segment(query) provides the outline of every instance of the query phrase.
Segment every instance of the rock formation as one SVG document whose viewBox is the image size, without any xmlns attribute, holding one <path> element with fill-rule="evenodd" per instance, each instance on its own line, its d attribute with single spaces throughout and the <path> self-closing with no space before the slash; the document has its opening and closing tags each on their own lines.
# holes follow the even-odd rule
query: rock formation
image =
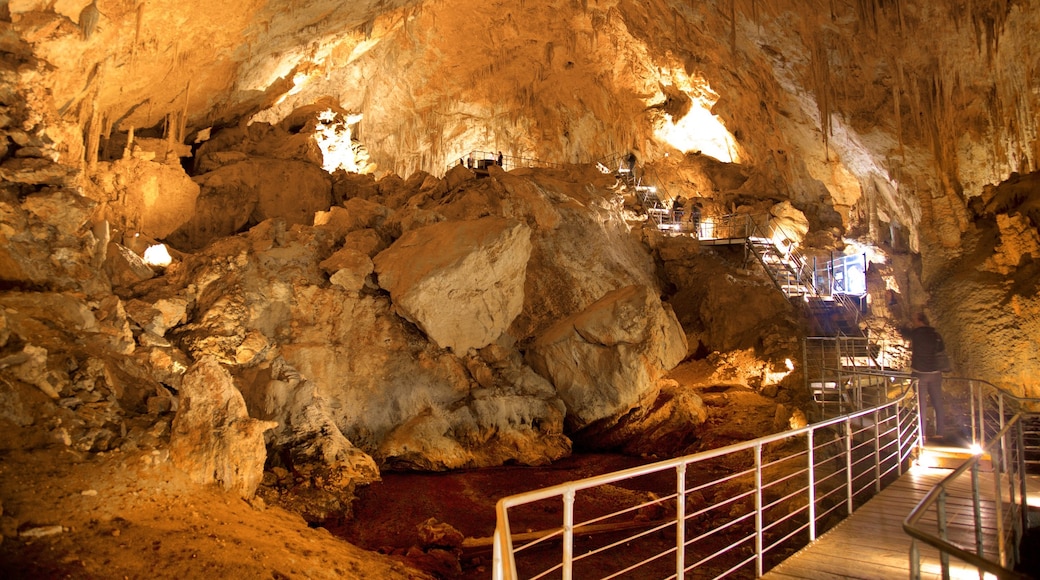
<svg viewBox="0 0 1040 580">
<path fill-rule="evenodd" d="M 0 8 L 0 419 L 2 450 L 35 450 L 54 444 L 77 454 L 142 454 L 144 465 L 176 464 L 199 482 L 217 483 L 243 497 L 260 495 L 297 506 L 315 524 L 346 513 L 357 486 L 373 483 L 387 470 L 439 470 L 553 462 L 577 446 L 653 456 L 683 453 L 710 412 L 695 387 L 726 384 L 759 391 L 777 402 L 775 429 L 804 420 L 795 361 L 807 320 L 742 251 L 662 233 L 643 210 L 648 201 L 699 203 L 703 229 L 744 217 L 782 253 L 797 249 L 819 259 L 862 251 L 868 261 L 865 326 L 900 343 L 897 330 L 917 310 L 931 313 L 962 375 L 981 377 L 1022 395 L 1038 395 L 1038 160 L 1040 156 L 1040 30 L 1036 0 L 967 3 L 713 0 L 702 2 L 610 0 L 558 3 L 459 0 L 251 3 L 11 0 Z M 171 258 L 160 264 L 144 258 L 145 250 L 161 243 Z"/>
</svg>

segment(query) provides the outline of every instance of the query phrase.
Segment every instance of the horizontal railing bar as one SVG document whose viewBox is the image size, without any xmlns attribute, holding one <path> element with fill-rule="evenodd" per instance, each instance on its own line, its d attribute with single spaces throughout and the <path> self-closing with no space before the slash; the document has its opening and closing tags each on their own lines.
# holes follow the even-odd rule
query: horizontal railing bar
<svg viewBox="0 0 1040 580">
<path fill-rule="evenodd" d="M 610 550 L 624 544 L 628 543 L 632 540 L 651 534 L 674 525 L 674 522 L 666 522 L 666 523 L 640 532 L 632 536 L 628 536 L 615 542 L 589 551 L 579 555 L 574 556 L 573 561 L 576 562 Z"/>
<path fill-rule="evenodd" d="M 767 553 L 790 539 L 798 534 L 806 531 L 810 524 L 806 523 L 781 538 L 777 541 L 762 549 L 763 553 Z"/>
<path fill-rule="evenodd" d="M 739 539 L 738 541 L 734 542 L 720 550 L 707 556 L 686 569 L 688 571 L 701 565 L 725 553 L 739 545 L 754 539 L 754 534 L 750 534 Z M 739 565 L 745 564 L 750 560 L 746 560 Z"/>
</svg>

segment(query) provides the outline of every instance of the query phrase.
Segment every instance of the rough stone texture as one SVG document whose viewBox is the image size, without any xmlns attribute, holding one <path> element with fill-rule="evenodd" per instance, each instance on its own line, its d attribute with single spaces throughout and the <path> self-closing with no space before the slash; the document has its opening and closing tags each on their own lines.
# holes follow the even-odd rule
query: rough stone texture
<svg viewBox="0 0 1040 580">
<path fill-rule="evenodd" d="M 380 286 L 388 290 L 399 313 L 419 326 L 436 344 L 460 354 L 489 345 L 505 331 L 521 311 L 524 301 L 523 283 L 531 250 L 529 228 L 521 223 L 500 218 L 485 218 L 479 220 L 438 224 L 409 231 L 374 260 Z"/>
<path fill-rule="evenodd" d="M 655 388 L 656 381 L 685 357 L 687 345 L 685 336 L 673 312 L 645 287 L 631 286 L 610 293 L 580 313 L 561 321 L 541 334 L 533 345 L 529 357 L 534 368 L 553 383 L 567 407 L 568 428 L 579 431 L 593 422 L 627 413 L 646 399 Z"/>
<path fill-rule="evenodd" d="M 125 287 L 153 278 L 156 274 L 154 270 L 144 262 L 141 256 L 124 246 L 111 241 L 108 246 L 104 265 L 104 269 L 113 285 Z"/>
<path fill-rule="evenodd" d="M 245 403 L 227 371 L 213 358 L 206 357 L 199 360 L 187 371 L 181 384 L 180 406 L 173 421 L 170 442 L 170 457 L 176 466 L 189 474 L 195 482 L 203 484 L 214 483 L 247 499 L 253 496 L 263 477 L 263 467 L 267 456 L 263 433 L 278 424 L 249 418 Z"/>
<path fill-rule="evenodd" d="M 374 459 L 381 468 L 446 469 L 501 464 L 508 461 L 543 463 L 570 453 L 570 442 L 563 433 L 563 406 L 551 385 L 525 366 L 512 345 L 487 347 L 467 364 L 436 346 L 393 313 L 393 306 L 385 296 L 346 291 L 329 283 L 318 264 L 331 254 L 330 235 L 319 227 L 285 229 L 285 223 L 265 222 L 241 237 L 222 240 L 186 262 L 178 271 L 168 275 L 176 287 L 187 286 L 196 306 L 192 320 L 169 333 L 194 356 L 213 355 L 236 370 L 248 403 L 258 417 L 273 418 L 283 425 L 275 434 L 275 444 L 289 449 L 314 447 L 317 451 L 294 454 L 311 473 L 337 472 L 338 464 L 324 465 L 317 459 L 341 457 L 340 449 L 356 448 Z M 307 433 L 335 433 L 337 429 L 346 439 L 294 446 Z M 238 358 L 251 336 L 265 337 L 267 348 L 244 361 Z M 313 395 L 297 396 L 290 384 L 313 389 Z M 311 400 L 325 402 L 307 410 Z M 360 455 L 345 464 L 356 465 Z"/>
<path fill-rule="evenodd" d="M 592 449 L 617 450 L 627 454 L 643 456 L 681 456 L 697 438 L 699 427 L 707 420 L 708 411 L 701 397 L 693 390 L 679 385 L 676 381 L 669 379 L 660 379 L 654 388 L 647 391 L 641 404 L 630 412 L 600 420 L 583 429 L 574 442 Z"/>
<path fill-rule="evenodd" d="M 368 255 L 350 248 L 342 248 L 318 265 L 330 275 L 330 281 L 335 284 L 349 291 L 360 291 L 365 285 L 366 279 L 374 270 L 373 262 Z"/>
<path fill-rule="evenodd" d="M 101 163 L 91 178 L 92 184 L 86 190 L 100 205 L 99 214 L 120 231 L 140 233 L 152 238 L 163 239 L 185 224 L 195 213 L 196 201 L 200 193 L 200 188 L 184 171 L 183 167 L 134 158 L 128 158 L 109 163 Z"/>
<path fill-rule="evenodd" d="M 188 249 L 200 248 L 215 239 L 236 233 L 249 224 L 255 224 L 271 218 L 281 218 L 292 224 L 312 224 L 315 212 L 328 209 L 331 203 L 331 181 L 327 173 L 311 163 L 293 160 L 249 158 L 243 161 L 224 166 L 196 178 L 201 190 L 192 218 L 170 238 L 172 242 Z"/>
<path fill-rule="evenodd" d="M 95 205 L 93 201 L 70 190 L 45 188 L 38 192 L 20 198 L 7 188 L 0 188 L 0 280 L 19 285 L 38 286 L 62 290 L 77 290 L 100 296 L 109 291 L 107 280 L 100 276 L 97 268 L 98 242 L 87 224 Z"/>
</svg>

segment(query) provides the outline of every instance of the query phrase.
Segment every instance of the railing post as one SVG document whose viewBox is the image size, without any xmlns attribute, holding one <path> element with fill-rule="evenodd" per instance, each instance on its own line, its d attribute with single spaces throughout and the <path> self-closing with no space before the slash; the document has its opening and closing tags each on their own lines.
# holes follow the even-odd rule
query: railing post
<svg viewBox="0 0 1040 580">
<path fill-rule="evenodd" d="M 981 384 L 976 389 L 976 382 L 973 380 L 969 380 L 969 395 L 971 411 L 971 422 L 972 442 L 978 444 L 982 445 L 979 436 L 976 413 L 981 409 L 981 405 L 976 406 L 976 401 L 977 391 L 981 393 Z M 981 404 L 981 396 L 978 397 Z"/>
<path fill-rule="evenodd" d="M 756 555 L 756 578 L 761 577 L 764 572 L 763 537 L 763 520 L 762 511 L 763 507 L 762 488 L 762 447 L 761 443 L 757 443 L 754 448 L 755 452 L 755 483 L 756 487 L 755 498 L 755 521 L 756 531 L 755 535 Z"/>
<path fill-rule="evenodd" d="M 916 538 L 911 538 L 910 559 L 910 580 L 922 580 L 920 565 L 920 553 Z"/>
<path fill-rule="evenodd" d="M 919 379 L 913 378 L 914 387 L 917 401 L 918 437 L 918 446 L 923 447 L 925 432 L 925 426 L 924 417 L 926 410 L 924 407 L 920 383 Z"/>
<path fill-rule="evenodd" d="M 998 449 L 992 450 L 996 453 L 991 452 L 991 460 L 994 484 L 994 499 L 995 507 L 998 548 L 998 557 L 1001 565 L 1006 565 L 1007 561 L 1007 548 L 1005 540 L 1003 504 L 1001 490 L 1001 482 L 1004 465 L 1003 455 L 1006 442 L 1006 434 L 997 444 Z M 1003 416 L 1000 421 L 1003 423 Z"/>
<path fill-rule="evenodd" d="M 981 500 L 979 488 L 979 474 L 978 461 L 975 461 L 971 468 L 972 501 L 973 507 L 976 554 L 984 558 L 984 549 L 982 525 L 981 504 Z"/>
<path fill-rule="evenodd" d="M 676 467 L 677 473 L 677 483 L 676 488 L 677 492 L 676 523 L 676 547 L 677 551 L 676 558 L 676 576 L 677 580 L 683 580 L 685 568 L 685 525 L 686 489 L 686 469 L 687 465 L 684 461 Z"/>
<path fill-rule="evenodd" d="M 940 539 L 944 541 L 948 541 L 946 514 L 946 497 L 947 493 L 944 486 L 939 492 L 936 504 L 937 516 L 937 524 L 939 531 Z M 942 580 L 950 580 L 950 570 L 949 553 L 944 550 L 939 550 Z"/>
<path fill-rule="evenodd" d="M 895 407 L 897 442 L 896 441 L 897 451 L 897 474 L 900 478 L 903 473 L 903 438 L 904 434 L 903 425 L 903 421 L 902 402 L 898 402 Z"/>
<path fill-rule="evenodd" d="M 810 537 L 810 542 L 815 541 L 817 536 L 816 517 L 816 500 L 815 487 L 816 483 L 815 472 L 815 445 L 814 441 L 815 429 L 810 429 L 807 436 L 808 446 L 807 454 L 808 462 L 808 507 L 810 523 L 809 529 Z"/>
<path fill-rule="evenodd" d="M 573 534 L 575 489 L 568 489 L 562 496 L 564 504 L 563 541 L 562 580 L 572 580 L 573 554 Z"/>
<path fill-rule="evenodd" d="M 849 516 L 853 513 L 854 505 L 854 484 L 853 469 L 852 446 L 852 428 L 850 419 L 846 418 L 844 422 L 845 428 L 845 439 L 846 447 L 845 451 L 846 459 L 846 466 L 847 480 L 846 484 L 847 490 L 847 508 Z"/>
<path fill-rule="evenodd" d="M 1028 500 L 1027 491 L 1024 435 L 1024 427 L 1023 420 L 1020 418 L 1016 432 L 1016 436 L 1018 448 L 1017 458 L 1019 485 L 1020 485 L 1019 496 L 1021 503 L 1019 507 L 1020 520 L 1018 524 L 1020 526 L 1018 541 L 1016 541 L 1016 562 L 1020 562 L 1021 558 L 1017 548 L 1020 542 L 1022 534 L 1029 528 L 1028 517 Z"/>
<path fill-rule="evenodd" d="M 880 493 L 882 489 L 881 485 L 880 444 L 881 446 L 880 437 L 879 414 L 877 407 L 876 406 L 873 412 L 874 424 L 874 454 L 875 488 L 875 493 Z"/>
</svg>

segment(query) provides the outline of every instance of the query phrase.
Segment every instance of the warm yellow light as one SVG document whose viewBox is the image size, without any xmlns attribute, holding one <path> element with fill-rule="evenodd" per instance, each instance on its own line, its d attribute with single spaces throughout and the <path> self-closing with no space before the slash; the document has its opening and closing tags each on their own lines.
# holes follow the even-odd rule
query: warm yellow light
<svg viewBox="0 0 1040 580">
<path fill-rule="evenodd" d="M 303 72 L 299 72 L 294 75 L 293 80 L 293 88 L 288 91 L 288 94 L 292 95 L 300 92 L 306 84 L 309 79 L 309 75 Z"/>
<path fill-rule="evenodd" d="M 788 358 L 789 359 L 785 359 L 785 364 L 787 368 L 790 372 L 794 370 L 794 365 L 792 361 Z"/>
<path fill-rule="evenodd" d="M 329 109 L 319 114 L 318 121 L 315 130 L 314 138 L 323 155 L 323 168 L 330 173 L 341 169 L 348 172 L 358 173 L 360 169 L 352 143 L 352 134 L 351 125 L 355 124 L 362 119 L 362 114 L 355 114 L 344 116 Z"/>
<path fill-rule="evenodd" d="M 168 251 L 167 247 L 163 244 L 157 244 L 149 247 L 145 250 L 143 257 L 143 261 L 150 266 L 162 267 L 164 268 L 168 266 L 172 263 L 172 258 Z"/>
<path fill-rule="evenodd" d="M 938 467 L 938 461 L 936 456 L 932 453 L 926 450 L 922 450 L 918 458 L 916 466 L 925 469 L 929 469 Z"/>
<path fill-rule="evenodd" d="M 688 77 L 683 70 L 673 70 L 664 82 L 672 84 L 690 98 L 692 103 L 690 109 L 683 117 L 676 119 L 669 114 L 665 114 L 666 120 L 655 129 L 655 137 L 686 153 L 698 151 L 724 162 L 736 163 L 741 161 L 735 140 L 720 119 L 710 111 L 719 98 L 704 79 Z"/>
<path fill-rule="evenodd" d="M 973 443 L 969 446 L 970 452 L 974 455 L 981 455 L 983 452 L 983 448 L 977 443 Z"/>
</svg>

